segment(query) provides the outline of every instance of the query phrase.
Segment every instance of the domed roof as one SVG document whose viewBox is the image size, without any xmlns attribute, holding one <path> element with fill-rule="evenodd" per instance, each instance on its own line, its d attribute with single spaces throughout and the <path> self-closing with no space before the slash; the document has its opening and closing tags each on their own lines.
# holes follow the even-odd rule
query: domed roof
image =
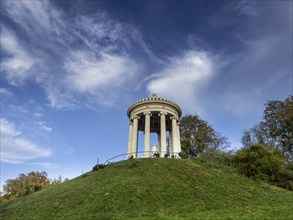
<svg viewBox="0 0 293 220">
<path fill-rule="evenodd" d="M 128 109 L 127 114 L 129 118 L 131 111 L 135 108 L 140 105 L 152 103 L 157 103 L 155 104 L 162 103 L 168 104 L 173 107 L 178 111 L 179 117 L 181 117 L 182 111 L 180 107 L 174 102 L 170 101 L 170 100 L 158 97 L 159 96 L 155 93 L 153 93 L 150 97 L 142 99 L 139 100 L 133 103 Z"/>
</svg>

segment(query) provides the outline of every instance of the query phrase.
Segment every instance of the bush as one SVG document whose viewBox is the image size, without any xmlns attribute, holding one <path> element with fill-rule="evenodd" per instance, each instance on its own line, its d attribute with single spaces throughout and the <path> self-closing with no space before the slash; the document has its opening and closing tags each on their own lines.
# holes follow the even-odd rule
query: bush
<svg viewBox="0 0 293 220">
<path fill-rule="evenodd" d="M 99 169 L 103 169 L 107 166 L 104 164 L 97 164 L 99 165 L 95 165 L 92 169 L 92 171 L 97 171 Z"/>
<path fill-rule="evenodd" d="M 228 152 L 222 152 L 215 149 L 207 149 L 206 151 L 200 154 L 199 154 L 198 158 L 200 161 L 207 162 L 211 163 L 216 164 L 221 167 L 230 166 L 234 165 L 234 155 Z"/>
<path fill-rule="evenodd" d="M 282 155 L 281 153 L 266 146 L 261 144 L 254 144 L 237 152 L 235 156 L 235 162 L 236 166 L 240 173 L 250 178 L 257 180 L 262 180 L 275 185 L 292 190 L 293 186 L 292 182 L 293 180 L 293 173 L 292 164 L 288 163 Z"/>
<path fill-rule="evenodd" d="M 186 151 L 182 151 L 179 153 L 179 157 L 182 159 L 188 159 L 189 158 L 188 153 L 184 152 Z"/>
</svg>

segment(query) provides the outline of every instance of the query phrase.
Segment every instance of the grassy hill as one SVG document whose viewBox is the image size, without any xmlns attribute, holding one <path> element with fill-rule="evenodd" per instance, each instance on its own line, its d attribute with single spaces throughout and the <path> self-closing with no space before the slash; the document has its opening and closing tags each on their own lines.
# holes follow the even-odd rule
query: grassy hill
<svg viewBox="0 0 293 220">
<path fill-rule="evenodd" d="M 290 191 L 253 181 L 227 170 L 218 168 L 212 165 L 192 160 L 164 159 L 140 159 L 119 162 L 109 165 L 104 169 L 87 173 L 79 177 L 59 185 L 53 186 L 5 204 L 1 206 L 0 219 L 123 219 L 127 218 L 148 219 L 168 219 L 201 218 L 221 219 L 225 218 L 236 219 L 293 219 L 293 193 Z"/>
</svg>

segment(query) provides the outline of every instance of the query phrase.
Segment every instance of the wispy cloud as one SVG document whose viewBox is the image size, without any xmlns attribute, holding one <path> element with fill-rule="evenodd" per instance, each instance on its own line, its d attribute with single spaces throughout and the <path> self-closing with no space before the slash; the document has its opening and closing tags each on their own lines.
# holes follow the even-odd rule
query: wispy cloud
<svg viewBox="0 0 293 220">
<path fill-rule="evenodd" d="M 16 130 L 14 124 L 10 123 L 10 122 L 3 118 L 0 119 L 1 125 L 0 123 L 1 127 L 1 132 L 2 136 L 11 137 L 15 137 L 20 135 L 20 132 Z"/>
<path fill-rule="evenodd" d="M 292 77 L 292 61 L 288 62 L 288 60 L 292 60 L 292 51 L 286 49 L 287 47 L 292 48 L 292 40 L 290 40 L 290 34 L 286 33 L 280 34 L 273 34 L 254 41 L 249 41 L 242 39 L 243 46 L 245 44 L 245 49 L 232 57 L 227 58 L 227 65 L 221 70 L 221 74 L 215 79 L 213 83 L 219 82 L 218 88 L 214 91 L 218 93 L 217 98 L 214 103 L 222 109 L 242 117 L 253 114 L 260 114 L 263 109 L 263 104 L 268 100 L 273 98 L 282 99 L 286 97 L 278 97 L 275 88 L 279 90 L 285 89 L 287 94 L 290 94 L 291 81 Z M 283 88 L 278 87 L 283 84 Z M 277 56 L 276 54 L 281 54 Z M 219 79 L 220 76 L 222 80 Z"/>
<path fill-rule="evenodd" d="M 59 166 L 58 165 L 47 162 L 28 162 L 30 163 L 25 163 L 32 166 L 41 167 L 45 169 L 57 169 Z"/>
<path fill-rule="evenodd" d="M 40 121 L 36 123 L 39 129 L 46 132 L 50 132 L 49 133 L 53 131 L 54 130 L 50 127 L 48 126 L 47 125 L 44 121 Z"/>
<path fill-rule="evenodd" d="M 1 97 L 4 96 L 12 96 L 13 95 L 8 89 L 4 88 L 0 88 L 0 93 Z"/>
<path fill-rule="evenodd" d="M 75 108 L 81 105 L 87 106 L 94 105 L 110 105 L 116 102 L 123 93 L 119 92 L 122 86 L 126 90 L 125 84 L 134 78 L 139 72 L 141 67 L 131 54 L 133 44 L 141 45 L 141 37 L 133 27 L 116 20 L 104 12 L 99 11 L 93 14 L 83 15 L 78 14 L 69 21 L 64 13 L 55 8 L 49 1 L 24 1 L 18 2 L 11 1 L 3 3 L 3 12 L 7 18 L 13 20 L 18 30 L 17 34 L 3 26 L 1 43 L 6 53 L 2 63 L 8 81 L 16 86 L 28 79 L 46 91 L 50 106 L 54 108 Z"/>
<path fill-rule="evenodd" d="M 21 24 L 22 28 L 27 29 L 27 31 L 30 31 L 32 27 L 27 25 L 30 24 L 34 24 L 33 29 L 36 30 L 48 30 L 50 27 L 50 17 L 48 14 L 50 9 L 47 1 L 20 1 L 16 2 L 12 1 L 3 1 L 4 7 L 10 9 L 5 11 L 16 23 Z M 57 13 L 52 12 L 55 14 Z"/>
<path fill-rule="evenodd" d="M 14 124 L 3 118 L 0 119 L 1 131 L 1 161 L 7 163 L 20 163 L 31 160 L 39 158 L 49 157 L 53 153 L 49 148 L 45 148 L 37 145 L 26 139 L 21 133 L 21 132 L 16 129 Z"/>
<path fill-rule="evenodd" d="M 21 83 L 27 78 L 30 76 L 28 71 L 36 61 L 36 59 L 26 52 L 26 51 L 21 45 L 19 41 L 13 32 L 2 26 L 1 29 L 1 33 L 0 37 L 1 41 L 1 46 L 4 51 L 9 55 L 7 56 L 1 60 L 1 71 L 5 71 L 7 78 L 12 85 L 17 85 L 15 84 Z"/>
<path fill-rule="evenodd" d="M 239 15 L 243 15 L 254 16 L 258 15 L 260 13 L 258 8 L 256 7 L 255 6 L 253 1 L 249 1 L 245 0 L 243 1 L 241 1 L 237 2 L 237 3 L 233 9 L 234 11 L 238 12 Z"/>
<path fill-rule="evenodd" d="M 102 87 L 114 87 L 118 86 L 122 84 L 134 75 L 136 71 L 136 66 L 134 62 L 126 57 L 119 56 L 115 55 L 101 54 L 101 56 L 98 60 L 93 53 L 83 52 L 80 51 L 73 54 L 73 55 L 65 64 L 65 69 L 70 73 L 67 77 L 68 84 L 72 84 L 74 88 L 78 91 L 82 92 L 91 93 L 96 92 L 96 90 Z"/>
<path fill-rule="evenodd" d="M 156 78 L 150 80 L 147 86 L 147 88 L 150 93 L 154 92 L 158 93 L 159 96 L 166 97 L 178 102 L 184 109 L 194 113 L 196 109 L 199 112 L 203 113 L 203 109 L 199 106 L 199 98 L 202 94 L 202 90 L 210 77 L 212 76 L 214 67 L 213 62 L 211 57 L 208 53 L 196 51 L 189 51 L 179 57 L 175 57 L 169 58 L 169 62 L 167 64 L 160 72 L 156 73 Z"/>
</svg>

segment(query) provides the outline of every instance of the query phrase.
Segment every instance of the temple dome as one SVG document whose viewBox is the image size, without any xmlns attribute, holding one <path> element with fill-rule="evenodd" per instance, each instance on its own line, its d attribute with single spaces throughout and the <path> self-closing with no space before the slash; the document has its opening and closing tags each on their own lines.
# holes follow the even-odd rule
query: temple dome
<svg viewBox="0 0 293 220">
<path fill-rule="evenodd" d="M 128 109 L 127 114 L 130 119 L 131 116 L 133 111 L 134 111 L 141 107 L 148 105 L 148 106 L 153 105 L 153 106 L 163 104 L 165 108 L 169 108 L 168 107 L 176 111 L 177 112 L 177 116 L 180 118 L 182 114 L 182 111 L 180 107 L 174 102 L 170 100 L 164 98 L 158 97 L 159 96 L 155 93 L 153 93 L 150 97 L 141 99 L 133 103 Z"/>
</svg>

